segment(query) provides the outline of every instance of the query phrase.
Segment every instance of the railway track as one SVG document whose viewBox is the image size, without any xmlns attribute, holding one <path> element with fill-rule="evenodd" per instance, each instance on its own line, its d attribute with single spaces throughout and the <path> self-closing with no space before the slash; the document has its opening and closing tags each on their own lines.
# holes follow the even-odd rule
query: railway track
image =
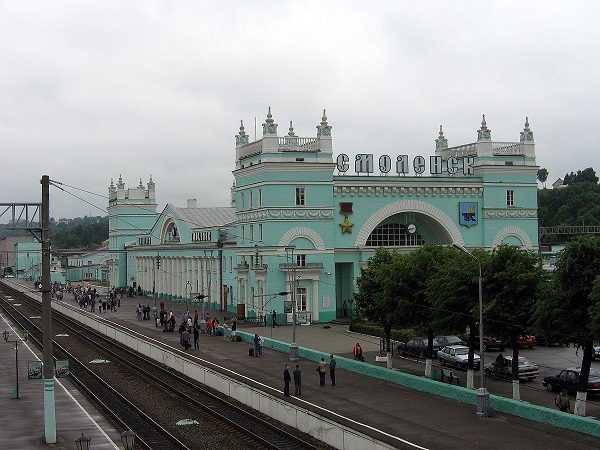
<svg viewBox="0 0 600 450">
<path fill-rule="evenodd" d="M 69 359 L 71 376 L 120 428 L 133 430 L 140 440 L 140 444 L 150 449 L 211 448 L 217 445 L 223 448 L 234 447 L 238 449 L 314 449 L 331 447 L 268 418 L 264 417 L 231 399 L 214 392 L 204 386 L 150 360 L 144 356 L 53 311 L 54 353 L 56 359 Z M 3 283 L 0 287 L 6 295 L 0 295 L 0 307 L 21 327 L 28 330 L 30 337 L 41 344 L 42 332 L 32 317 L 39 316 L 42 303 Z M 19 303 L 21 307 L 15 308 L 15 303 Z"/>
</svg>

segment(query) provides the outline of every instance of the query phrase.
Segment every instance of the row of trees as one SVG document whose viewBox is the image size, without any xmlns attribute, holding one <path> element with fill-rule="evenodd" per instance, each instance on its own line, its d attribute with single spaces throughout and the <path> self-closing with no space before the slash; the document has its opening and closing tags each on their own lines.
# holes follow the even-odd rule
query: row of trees
<svg viewBox="0 0 600 450">
<path fill-rule="evenodd" d="M 357 314 L 364 319 L 380 323 L 389 343 L 392 328 L 412 328 L 417 334 L 426 333 L 432 339 L 434 334 L 462 334 L 469 325 L 470 367 L 472 371 L 472 355 L 479 314 L 479 269 L 481 264 L 483 284 L 483 301 L 484 333 L 515 342 L 520 334 L 539 334 L 560 343 L 573 342 L 584 347 L 582 372 L 575 411 L 584 416 L 587 379 L 591 363 L 594 338 L 600 335 L 600 238 L 591 235 L 575 238 L 561 254 L 553 276 L 545 273 L 540 266 L 537 253 L 523 250 L 516 246 L 502 245 L 491 251 L 475 250 L 470 255 L 454 247 L 427 243 L 409 254 L 379 248 L 363 270 L 357 281 L 358 291 L 355 296 Z M 515 363 L 513 369 L 514 397 L 519 398 L 518 367 Z M 513 358 L 518 358 L 518 346 L 513 346 Z"/>
</svg>

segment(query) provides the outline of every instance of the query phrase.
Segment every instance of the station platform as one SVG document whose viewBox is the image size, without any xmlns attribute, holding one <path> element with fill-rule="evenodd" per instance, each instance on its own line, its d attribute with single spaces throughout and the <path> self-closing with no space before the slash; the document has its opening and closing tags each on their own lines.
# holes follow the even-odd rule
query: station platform
<svg viewBox="0 0 600 450">
<path fill-rule="evenodd" d="M 0 409 L 0 447 L 4 450 L 24 450 L 45 448 L 62 449 L 76 449 L 75 441 L 82 433 L 91 438 L 91 449 L 111 450 L 122 449 L 120 434 L 86 398 L 75 387 L 68 379 L 55 379 L 55 399 L 56 443 L 47 445 L 45 436 L 44 395 L 44 381 L 40 379 L 27 380 L 28 361 L 40 361 L 43 354 L 22 339 L 22 330 L 16 328 L 0 313 L 0 332 L 6 330 L 10 333 L 8 342 L 0 337 Z M 17 375 L 15 364 L 18 358 L 18 378 L 19 393 L 16 399 Z M 19 340 L 17 346 L 18 352 L 15 352 L 15 339 Z"/>
<path fill-rule="evenodd" d="M 492 417 L 477 417 L 475 406 L 417 391 L 370 377 L 364 374 L 336 369 L 336 386 L 331 386 L 328 372 L 326 387 L 320 387 L 315 361 L 302 359 L 298 362 L 289 362 L 289 354 L 265 348 L 261 357 L 249 357 L 250 342 L 232 342 L 223 337 L 200 334 L 200 350 L 188 349 L 189 357 L 203 359 L 257 383 L 270 393 L 283 396 L 283 371 L 286 364 L 290 364 L 290 372 L 298 363 L 302 372 L 302 397 L 290 397 L 287 401 L 320 414 L 338 418 L 341 423 L 354 428 L 372 427 L 399 438 L 396 442 L 398 448 L 431 448 L 458 449 L 480 445 L 490 449 L 519 448 L 597 448 L 597 438 L 581 433 L 504 414 L 496 414 Z M 379 338 L 349 332 L 346 325 L 312 323 L 295 327 L 297 345 L 334 355 L 338 358 L 352 358 L 352 347 L 359 341 L 366 354 L 366 364 L 376 364 L 375 357 L 379 349 Z M 138 332 L 182 350 L 177 332 L 163 332 L 161 327 L 156 327 L 154 320 L 136 320 L 136 308 L 138 304 L 154 306 L 154 299 L 143 297 L 123 298 L 117 311 L 98 314 L 102 318 L 124 325 Z M 87 418 L 87 413 L 71 405 L 66 416 L 56 417 L 60 436 L 68 446 L 52 448 L 75 448 L 73 442 L 81 430 L 93 438 L 93 449 L 100 448 L 101 440 Z M 20 410 L 23 399 L 8 402 L 0 432 L 0 440 L 4 441 L 4 434 L 29 409 L 39 411 L 42 422 L 31 426 L 39 431 L 40 446 L 19 445 L 13 448 L 43 448 L 43 387 L 29 382 L 39 393 L 39 398 Z M 240 323 L 237 330 L 285 342 L 292 342 L 292 325 L 274 327 Z M 201 306 L 182 302 L 165 302 L 165 310 L 173 312 L 178 324 L 183 313 L 188 309 L 193 316 L 195 309 L 201 314 Z M 0 371 L 3 399 L 10 397 L 11 372 L 5 365 Z M 222 322 L 233 313 L 207 310 L 206 313 Z M 0 352 L 4 361 L 14 355 L 14 345 Z M 119 443 L 117 431 L 107 431 L 107 436 Z M 11 442 L 26 430 L 11 432 Z M 63 301 L 76 306 L 70 293 Z M 57 406 L 59 388 L 57 384 Z"/>
</svg>

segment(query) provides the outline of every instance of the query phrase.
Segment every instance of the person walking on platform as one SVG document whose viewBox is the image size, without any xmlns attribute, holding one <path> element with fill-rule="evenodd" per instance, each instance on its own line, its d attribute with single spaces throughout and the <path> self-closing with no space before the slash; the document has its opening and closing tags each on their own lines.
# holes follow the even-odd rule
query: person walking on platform
<svg viewBox="0 0 600 450">
<path fill-rule="evenodd" d="M 320 387 L 324 387 L 325 386 L 325 382 L 326 370 L 327 365 L 324 360 L 323 356 L 317 367 L 317 371 L 319 372 L 320 383 Z"/>
<path fill-rule="evenodd" d="M 279 327 L 278 322 L 277 324 L 276 318 L 277 314 L 275 310 L 273 310 L 272 313 L 272 328 L 276 327 L 275 326 Z"/>
<path fill-rule="evenodd" d="M 212 331 L 213 321 L 207 316 L 206 322 L 207 332 L 210 337 L 212 333 Z"/>
<path fill-rule="evenodd" d="M 289 386 L 291 379 L 291 377 L 289 371 L 289 365 L 286 364 L 284 371 L 284 397 L 289 397 L 290 395 Z"/>
<path fill-rule="evenodd" d="M 194 326 L 194 332 L 193 330 L 194 340 L 194 349 L 199 349 L 199 331 L 197 326 Z"/>
<path fill-rule="evenodd" d="M 335 372 L 337 362 L 332 354 L 330 356 L 329 368 L 331 384 L 334 387 L 336 383 Z"/>
<path fill-rule="evenodd" d="M 293 376 L 295 388 L 295 396 L 301 396 L 301 369 L 300 369 L 298 364 L 296 364 L 295 369 L 293 372 Z"/>
<path fill-rule="evenodd" d="M 194 317 L 194 327 L 197 327 L 198 325 L 199 315 L 197 310 L 195 310 Z"/>
</svg>

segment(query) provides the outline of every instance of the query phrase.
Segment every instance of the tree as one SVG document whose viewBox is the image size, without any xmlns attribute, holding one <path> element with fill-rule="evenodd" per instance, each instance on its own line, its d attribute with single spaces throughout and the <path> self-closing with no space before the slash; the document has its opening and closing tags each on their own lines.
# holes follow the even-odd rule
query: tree
<svg viewBox="0 0 600 450">
<path fill-rule="evenodd" d="M 452 252 L 449 260 L 438 269 L 436 274 L 429 278 L 426 291 L 429 301 L 433 306 L 433 313 L 432 326 L 437 329 L 447 330 L 456 334 L 462 334 L 467 327 L 469 328 L 468 344 L 469 348 L 467 381 L 467 388 L 474 388 L 473 378 L 474 370 L 474 347 L 477 330 L 477 320 L 479 308 L 479 265 L 478 261 L 484 262 L 486 252 L 477 249 L 470 255 L 455 248 L 448 248 Z"/>
<path fill-rule="evenodd" d="M 566 174 L 564 180 L 564 184 L 569 185 L 573 185 L 578 183 L 587 182 L 597 184 L 599 179 L 596 175 L 594 170 L 590 167 L 582 171 L 578 170 L 576 174 L 572 172 L 570 174 Z"/>
<path fill-rule="evenodd" d="M 587 385 L 592 358 L 594 336 L 598 336 L 600 329 L 597 318 L 600 307 L 600 295 L 596 287 L 598 283 L 597 277 L 600 272 L 600 237 L 592 235 L 582 235 L 572 240 L 558 256 L 555 273 L 556 285 L 559 291 L 560 301 L 556 302 L 551 298 L 552 305 L 538 305 L 535 310 L 535 324 L 545 329 L 554 329 L 560 335 L 584 348 L 574 413 L 584 417 L 587 394 Z M 557 321 L 548 321 L 548 311 L 554 308 L 554 315 L 561 319 Z M 540 297 L 540 303 L 549 301 Z"/>
<path fill-rule="evenodd" d="M 537 180 L 541 183 L 543 184 L 545 190 L 546 186 L 545 184 L 547 180 L 549 174 L 547 169 L 543 168 L 540 168 L 537 172 Z"/>
<path fill-rule="evenodd" d="M 518 368 L 517 364 L 519 352 L 517 342 L 518 336 L 526 334 L 530 325 L 530 320 L 538 294 L 538 288 L 544 277 L 544 273 L 538 262 L 538 257 L 536 253 L 524 250 L 516 246 L 503 244 L 492 250 L 487 263 L 484 290 L 484 317 L 485 329 L 491 334 L 503 339 L 509 339 L 513 344 L 513 362 L 512 369 L 513 391 L 513 399 L 520 400 Z"/>
<path fill-rule="evenodd" d="M 393 326 L 398 320 L 397 314 L 398 308 L 396 301 L 396 296 L 392 295 L 389 276 L 395 261 L 399 258 L 398 254 L 382 248 L 376 250 L 375 255 L 368 260 L 367 266 L 361 269 L 361 275 L 357 279 L 357 286 L 358 290 L 354 295 L 355 302 L 357 313 L 368 320 L 375 321 L 381 324 L 384 330 L 386 342 L 386 347 L 389 351 L 391 332 Z"/>
</svg>

